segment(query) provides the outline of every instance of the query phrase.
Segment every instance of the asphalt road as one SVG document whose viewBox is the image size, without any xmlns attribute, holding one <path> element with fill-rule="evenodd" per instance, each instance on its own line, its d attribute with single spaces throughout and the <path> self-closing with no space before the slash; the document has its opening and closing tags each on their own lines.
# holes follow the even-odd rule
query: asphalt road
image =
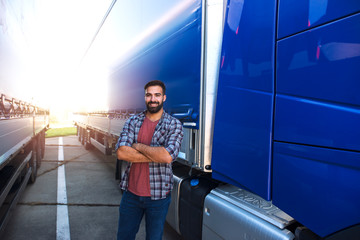
<svg viewBox="0 0 360 240">
<path fill-rule="evenodd" d="M 118 182 L 115 178 L 115 164 L 116 158 L 112 156 L 106 156 L 95 149 L 88 151 L 78 142 L 76 136 L 63 137 L 63 162 L 59 152 L 59 138 L 52 138 L 46 139 L 46 145 L 45 156 L 39 169 L 36 183 L 28 185 L 18 203 L 6 228 L 4 233 L 1 237 L 2 240 L 24 240 L 34 239 L 39 240 L 62 239 L 97 240 L 116 239 L 118 219 L 118 209 L 121 198 L 121 193 L 118 187 Z M 182 238 L 166 223 L 164 233 L 163 240 L 179 240 Z M 137 236 L 137 240 L 145 239 L 145 232 L 143 221 Z M 65 194 L 65 199 L 58 199 L 61 194 Z M 62 174 L 66 177 L 61 178 Z"/>
</svg>

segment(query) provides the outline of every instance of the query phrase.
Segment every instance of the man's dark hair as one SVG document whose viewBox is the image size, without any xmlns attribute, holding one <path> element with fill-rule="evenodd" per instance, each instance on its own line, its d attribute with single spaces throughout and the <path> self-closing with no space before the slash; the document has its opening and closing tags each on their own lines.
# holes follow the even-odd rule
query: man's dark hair
<svg viewBox="0 0 360 240">
<path fill-rule="evenodd" d="M 153 80 L 149 82 L 148 82 L 144 87 L 145 92 L 147 88 L 151 86 L 160 86 L 162 88 L 163 92 L 164 96 L 165 95 L 166 89 L 165 85 L 162 81 L 158 80 Z"/>
</svg>

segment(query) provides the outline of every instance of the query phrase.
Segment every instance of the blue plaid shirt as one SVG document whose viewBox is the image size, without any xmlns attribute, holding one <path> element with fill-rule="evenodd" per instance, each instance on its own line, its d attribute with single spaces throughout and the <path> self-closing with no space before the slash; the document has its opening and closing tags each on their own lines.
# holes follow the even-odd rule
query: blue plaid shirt
<svg viewBox="0 0 360 240">
<path fill-rule="evenodd" d="M 155 129 L 150 146 L 156 147 L 163 146 L 169 153 L 174 161 L 178 155 L 183 137 L 183 131 L 181 122 L 164 111 L 160 120 Z M 151 198 L 153 200 L 157 200 L 165 198 L 172 189 L 173 185 L 173 176 L 171 164 L 149 162 L 149 174 Z M 132 146 L 133 143 L 137 143 L 138 135 L 142 124 L 145 118 L 145 111 L 129 118 L 126 122 L 121 133 L 115 148 L 122 146 Z M 120 183 L 120 188 L 127 191 L 128 181 L 131 164 L 129 164 Z"/>
</svg>

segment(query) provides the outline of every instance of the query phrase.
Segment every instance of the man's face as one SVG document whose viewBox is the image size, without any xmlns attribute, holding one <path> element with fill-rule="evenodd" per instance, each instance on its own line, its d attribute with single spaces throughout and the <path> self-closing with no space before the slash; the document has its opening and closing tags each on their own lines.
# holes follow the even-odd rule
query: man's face
<svg viewBox="0 0 360 240">
<path fill-rule="evenodd" d="M 145 101 L 147 108 L 147 110 L 151 113 L 155 113 L 159 112 L 162 108 L 163 107 L 163 103 L 166 99 L 166 95 L 163 94 L 163 91 L 161 87 L 159 86 L 151 86 L 147 88 L 145 92 Z"/>
</svg>

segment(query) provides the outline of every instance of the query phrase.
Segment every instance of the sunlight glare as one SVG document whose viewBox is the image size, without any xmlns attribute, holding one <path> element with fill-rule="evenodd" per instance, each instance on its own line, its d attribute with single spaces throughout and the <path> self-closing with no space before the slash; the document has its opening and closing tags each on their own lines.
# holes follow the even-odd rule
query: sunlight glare
<svg viewBox="0 0 360 240">
<path fill-rule="evenodd" d="M 29 50 L 25 57 L 28 63 L 27 72 L 27 83 L 21 82 L 17 83 L 32 89 L 33 99 L 42 106 L 50 109 L 52 115 L 58 115 L 54 117 L 60 119 L 66 118 L 68 112 L 77 111 L 92 111 L 106 108 L 106 81 L 102 81 L 104 72 L 99 70 L 90 74 L 84 74 L 86 68 L 81 75 L 79 72 L 80 63 L 85 53 L 87 48 L 108 8 L 112 1 L 96 0 L 91 1 L 85 0 L 79 0 L 75 1 L 69 0 L 48 0 L 44 1 L 38 0 L 37 3 L 35 23 L 32 28 L 28 38 Z"/>
</svg>

